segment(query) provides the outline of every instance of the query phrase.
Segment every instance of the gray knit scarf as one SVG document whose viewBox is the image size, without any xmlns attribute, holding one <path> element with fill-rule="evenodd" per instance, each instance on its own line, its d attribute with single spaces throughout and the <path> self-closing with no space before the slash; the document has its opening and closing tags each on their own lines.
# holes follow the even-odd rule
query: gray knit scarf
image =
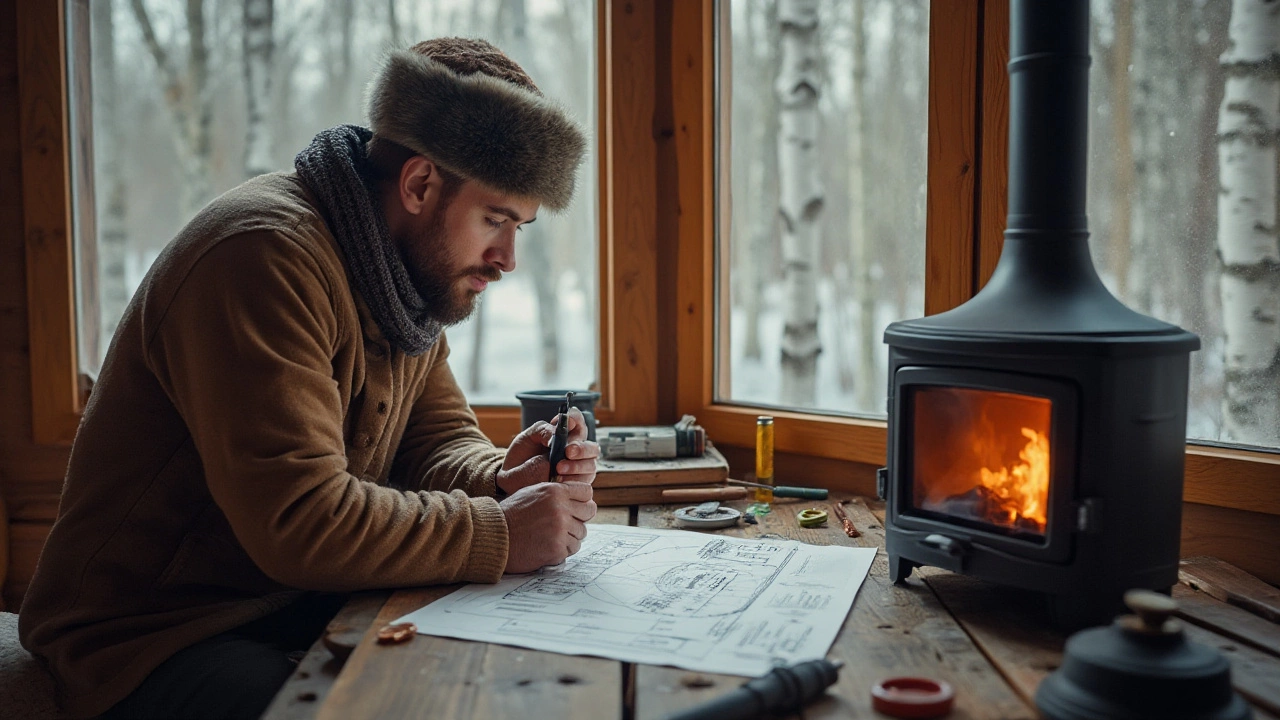
<svg viewBox="0 0 1280 720">
<path fill-rule="evenodd" d="M 431 317 L 426 304 L 415 288 L 391 239 L 384 213 L 375 205 L 370 187 L 366 146 L 373 133 L 369 130 L 355 125 L 341 125 L 321 132 L 295 157 L 295 167 L 300 177 L 319 198 L 327 216 L 326 220 L 346 257 L 349 271 L 357 291 L 367 304 L 376 323 L 392 346 L 411 356 L 421 355 L 432 347 L 442 332 L 443 325 Z"/>
</svg>

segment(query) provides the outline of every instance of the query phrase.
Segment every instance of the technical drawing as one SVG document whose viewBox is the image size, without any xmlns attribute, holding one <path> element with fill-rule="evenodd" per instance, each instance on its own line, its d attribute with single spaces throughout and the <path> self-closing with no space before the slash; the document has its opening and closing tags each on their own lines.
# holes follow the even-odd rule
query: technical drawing
<svg viewBox="0 0 1280 720">
<path fill-rule="evenodd" d="M 566 653 L 599 655 L 625 661 L 672 665 L 708 672 L 760 674 L 773 665 L 825 655 L 874 559 L 875 549 L 813 546 L 780 539 L 744 539 L 684 531 L 593 525 L 579 552 L 561 564 L 524 576 L 508 576 L 495 585 L 470 585 L 400 619 L 417 624 L 420 633 L 509 644 Z"/>
</svg>

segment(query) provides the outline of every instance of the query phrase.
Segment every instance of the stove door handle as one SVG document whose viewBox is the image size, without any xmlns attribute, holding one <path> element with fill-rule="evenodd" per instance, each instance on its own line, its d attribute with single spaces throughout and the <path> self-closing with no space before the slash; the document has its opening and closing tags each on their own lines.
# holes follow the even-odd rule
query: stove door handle
<svg viewBox="0 0 1280 720">
<path fill-rule="evenodd" d="M 930 534 L 919 541 L 924 545 L 942 552 L 953 557 L 959 557 L 967 554 L 968 548 L 966 544 L 961 541 L 939 534 Z"/>
</svg>

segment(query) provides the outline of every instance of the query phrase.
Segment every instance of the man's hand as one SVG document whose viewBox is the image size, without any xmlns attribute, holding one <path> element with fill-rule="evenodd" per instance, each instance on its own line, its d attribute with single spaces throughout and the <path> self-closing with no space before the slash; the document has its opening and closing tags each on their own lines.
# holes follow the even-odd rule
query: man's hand
<svg viewBox="0 0 1280 720">
<path fill-rule="evenodd" d="M 505 573 L 526 573 L 545 566 L 557 564 L 578 551 L 587 531 L 585 523 L 595 516 L 597 510 L 589 484 L 577 482 L 545 482 L 520 489 L 500 503 L 508 525 L 509 547 Z"/>
<path fill-rule="evenodd" d="M 522 488 L 549 481 L 550 469 L 547 454 L 559 416 L 551 422 L 539 421 L 517 435 L 510 445 L 501 470 L 497 474 L 497 485 L 504 493 L 513 494 Z M 587 440 L 587 429 L 581 411 L 573 406 L 567 415 L 569 431 L 565 460 L 561 461 L 557 470 L 560 481 L 590 484 L 594 481 L 596 473 L 596 459 L 599 453 L 598 443 Z"/>
</svg>

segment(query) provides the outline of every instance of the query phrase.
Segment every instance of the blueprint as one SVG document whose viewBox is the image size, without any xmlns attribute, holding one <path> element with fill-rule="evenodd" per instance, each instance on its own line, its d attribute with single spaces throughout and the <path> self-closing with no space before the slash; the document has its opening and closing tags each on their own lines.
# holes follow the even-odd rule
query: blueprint
<svg viewBox="0 0 1280 720">
<path fill-rule="evenodd" d="M 471 584 L 396 621 L 415 623 L 418 633 L 504 644 L 576 655 L 592 655 L 630 662 L 674 666 L 696 671 L 741 675 L 762 675 L 773 666 L 826 656 L 875 557 L 876 549 L 810 545 L 783 539 L 744 539 L 699 532 L 592 524 L 579 552 L 561 564 L 526 575 L 508 575 L 494 585 Z"/>
</svg>

